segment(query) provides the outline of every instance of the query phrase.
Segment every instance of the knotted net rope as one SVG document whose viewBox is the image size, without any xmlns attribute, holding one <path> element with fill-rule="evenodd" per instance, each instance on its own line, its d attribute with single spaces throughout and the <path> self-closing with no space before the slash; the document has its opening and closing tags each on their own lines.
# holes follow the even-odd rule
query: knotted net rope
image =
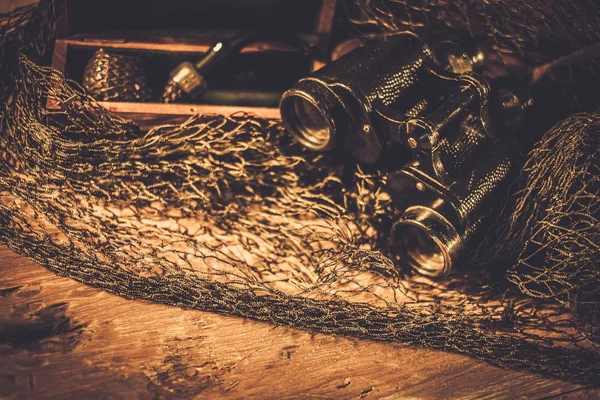
<svg viewBox="0 0 600 400">
<path fill-rule="evenodd" d="M 597 114 L 576 115 L 553 128 L 533 151 L 499 225 L 498 234 L 511 242 L 500 249 L 491 238 L 473 257 L 473 268 L 463 268 L 447 279 L 435 282 L 405 270 L 401 260 L 387 258 L 387 236 L 394 212 L 384 188 L 386 174 L 353 165 L 343 165 L 325 156 L 307 153 L 288 138 L 280 123 L 241 113 L 230 116 L 199 115 L 180 125 L 161 125 L 148 131 L 103 109 L 75 83 L 67 80 L 57 71 L 42 65 L 51 44 L 52 16 L 46 2 L 0 16 L 0 80 L 2 87 L 0 151 L 0 240 L 16 252 L 27 256 L 54 272 L 125 297 L 233 315 L 310 330 L 403 343 L 464 354 L 504 367 L 521 369 L 577 382 L 598 383 L 600 364 L 596 326 L 598 310 L 598 157 L 597 152 L 600 118 Z M 477 263 L 477 254 L 501 254 L 504 268 Z"/>
</svg>

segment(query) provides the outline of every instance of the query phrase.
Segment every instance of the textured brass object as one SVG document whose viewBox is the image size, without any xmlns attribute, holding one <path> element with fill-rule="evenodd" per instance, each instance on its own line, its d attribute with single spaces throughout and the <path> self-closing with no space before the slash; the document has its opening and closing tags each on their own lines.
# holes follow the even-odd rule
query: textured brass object
<svg viewBox="0 0 600 400">
<path fill-rule="evenodd" d="M 86 67 L 83 79 L 83 87 L 98 101 L 147 102 L 152 100 L 153 96 L 152 90 L 149 86 L 147 76 L 140 58 L 105 52 L 102 48 L 93 55 Z"/>
</svg>

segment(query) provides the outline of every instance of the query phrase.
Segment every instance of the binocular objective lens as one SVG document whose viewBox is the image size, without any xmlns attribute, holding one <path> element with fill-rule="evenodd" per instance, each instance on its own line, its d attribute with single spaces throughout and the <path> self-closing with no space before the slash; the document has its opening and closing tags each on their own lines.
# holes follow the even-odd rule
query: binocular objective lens
<svg viewBox="0 0 600 400">
<path fill-rule="evenodd" d="M 421 274 L 430 277 L 439 277 L 448 274 L 452 268 L 455 261 L 459 258 L 463 246 L 461 237 L 453 226 L 440 214 L 433 209 L 423 206 L 414 206 L 407 208 L 392 228 L 391 237 L 394 248 L 400 259 Z"/>
<path fill-rule="evenodd" d="M 332 134 L 329 122 L 321 110 L 314 104 L 307 99 L 299 96 L 292 96 L 287 99 L 288 103 L 286 107 L 282 107 L 282 117 L 286 123 L 286 126 L 292 135 L 304 146 L 312 150 L 318 151 L 327 149 L 330 145 L 332 140 Z"/>
<path fill-rule="evenodd" d="M 397 226 L 395 232 L 397 249 L 402 259 L 410 265 L 410 267 L 416 270 L 423 275 L 433 277 L 442 275 L 446 267 L 444 256 L 441 248 L 431 236 L 424 230 L 420 227 L 406 224 L 407 225 Z"/>
</svg>

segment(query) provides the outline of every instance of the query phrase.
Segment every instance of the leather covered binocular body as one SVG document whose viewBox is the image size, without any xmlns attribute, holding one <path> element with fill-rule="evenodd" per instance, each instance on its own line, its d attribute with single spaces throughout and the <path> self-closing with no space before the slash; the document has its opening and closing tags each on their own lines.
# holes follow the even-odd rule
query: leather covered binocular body
<svg viewBox="0 0 600 400">
<path fill-rule="evenodd" d="M 383 163 L 396 165 L 388 175 L 387 189 L 398 212 L 390 237 L 393 247 L 401 258 L 420 273 L 433 277 L 447 274 L 465 253 L 465 248 L 472 246 L 483 237 L 486 224 L 500 205 L 503 196 L 519 170 L 522 158 L 521 131 L 527 108 L 533 102 L 526 86 L 516 79 L 504 78 L 488 80 L 477 73 L 485 58 L 476 46 L 466 47 L 458 41 L 449 39 L 433 41 L 431 46 L 413 33 L 403 32 L 378 37 L 300 81 L 283 95 L 280 106 L 283 123 L 295 139 L 304 146 L 315 151 L 340 151 L 365 164 Z"/>
</svg>

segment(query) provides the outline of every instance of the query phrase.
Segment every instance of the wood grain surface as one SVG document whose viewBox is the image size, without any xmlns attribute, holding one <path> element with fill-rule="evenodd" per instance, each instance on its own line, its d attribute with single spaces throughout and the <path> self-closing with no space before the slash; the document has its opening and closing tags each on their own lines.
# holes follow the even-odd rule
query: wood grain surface
<svg viewBox="0 0 600 400">
<path fill-rule="evenodd" d="M 32 261 L 16 254 L 0 245 L 0 399 L 27 398 L 91 399 L 210 398 L 400 398 L 409 399 L 536 398 L 591 399 L 600 397 L 600 390 L 587 388 L 522 372 L 504 370 L 463 356 L 399 345 L 307 332 L 253 321 L 122 298 L 53 274 Z"/>
</svg>

